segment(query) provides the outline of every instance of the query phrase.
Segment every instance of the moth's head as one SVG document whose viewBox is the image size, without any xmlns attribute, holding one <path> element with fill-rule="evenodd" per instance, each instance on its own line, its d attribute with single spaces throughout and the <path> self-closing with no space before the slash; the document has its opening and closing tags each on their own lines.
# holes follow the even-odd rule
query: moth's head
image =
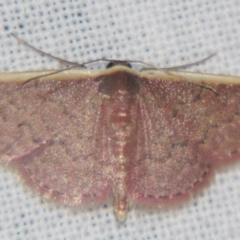
<svg viewBox="0 0 240 240">
<path fill-rule="evenodd" d="M 109 62 L 106 67 L 107 69 L 110 68 L 114 67 L 115 66 L 124 66 L 128 68 L 132 68 L 131 64 L 127 61 L 125 61 L 113 60 Z"/>
</svg>

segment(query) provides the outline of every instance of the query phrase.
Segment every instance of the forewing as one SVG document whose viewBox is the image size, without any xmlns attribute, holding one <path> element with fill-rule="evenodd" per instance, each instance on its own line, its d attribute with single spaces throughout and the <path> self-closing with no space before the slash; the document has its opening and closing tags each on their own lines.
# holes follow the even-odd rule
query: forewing
<svg viewBox="0 0 240 240">
<path fill-rule="evenodd" d="M 38 190 L 47 197 L 55 199 L 68 204 L 75 205 L 85 201 L 91 202 L 91 200 L 98 201 L 104 200 L 109 191 L 110 187 L 108 176 L 108 166 L 104 157 L 106 148 L 106 138 L 104 138 L 104 131 L 101 112 L 102 99 L 98 93 L 98 84 L 91 78 L 86 79 L 58 81 L 50 80 L 33 80 L 24 84 L 20 83 L 6 82 L 0 82 L 0 160 L 17 168 L 20 174 L 29 184 L 33 188 Z"/>
<path fill-rule="evenodd" d="M 199 84 L 186 81 L 164 81 L 160 79 L 142 80 L 140 82 L 140 90 L 138 107 L 137 142 L 136 159 L 131 159 L 129 181 L 129 191 L 133 202 L 138 203 L 164 203 L 176 200 L 187 196 L 190 190 L 195 190 L 202 186 L 211 172 L 213 167 L 219 164 L 232 161 L 240 158 L 240 86 L 238 85 L 205 83 Z"/>
</svg>

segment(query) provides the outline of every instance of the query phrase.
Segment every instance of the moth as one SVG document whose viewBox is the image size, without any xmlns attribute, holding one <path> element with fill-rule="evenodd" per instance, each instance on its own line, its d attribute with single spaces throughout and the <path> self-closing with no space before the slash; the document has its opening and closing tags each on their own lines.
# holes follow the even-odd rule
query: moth
<svg viewBox="0 0 240 240">
<path fill-rule="evenodd" d="M 190 193 L 201 189 L 218 166 L 234 162 L 240 158 L 240 77 L 214 75 L 175 71 L 148 70 L 140 72 L 132 70 L 130 64 L 124 61 L 111 61 L 106 70 L 91 72 L 87 70 L 71 70 L 56 72 L 38 72 L 4 73 L 0 74 L 0 163 L 13 167 L 27 184 L 46 198 L 68 205 L 77 206 L 92 203 L 100 203 L 112 198 L 116 217 L 121 223 L 125 220 L 129 209 L 133 204 L 137 206 L 148 205 L 156 207 L 186 199 Z"/>
</svg>

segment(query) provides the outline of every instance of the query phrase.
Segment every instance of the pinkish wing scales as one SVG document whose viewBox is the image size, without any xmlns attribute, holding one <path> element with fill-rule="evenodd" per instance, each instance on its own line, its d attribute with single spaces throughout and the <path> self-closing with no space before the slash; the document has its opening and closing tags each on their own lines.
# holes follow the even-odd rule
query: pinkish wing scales
<svg viewBox="0 0 240 240">
<path fill-rule="evenodd" d="M 167 203 L 187 196 L 190 190 L 198 189 L 204 183 L 211 172 L 211 168 L 215 165 L 235 160 L 240 158 L 240 123 L 239 119 L 240 107 L 240 87 L 237 85 L 233 86 L 229 85 L 219 85 L 211 84 L 217 93 L 199 85 L 185 81 L 173 82 L 163 81 L 159 79 L 150 79 L 141 82 L 139 97 L 139 104 L 137 128 L 142 130 L 137 132 L 136 159 L 131 159 L 129 175 L 129 192 L 133 202 L 137 203 Z"/>
<path fill-rule="evenodd" d="M 109 193 L 110 186 L 109 175 L 110 168 L 106 161 L 108 161 L 105 154 L 106 144 L 103 137 L 105 129 L 101 127 L 104 117 L 101 105 L 102 101 L 100 95 L 95 95 L 98 86 L 93 79 L 88 79 L 84 81 L 33 81 L 24 85 L 16 84 L 1 83 L 0 88 L 0 130 L 1 134 L 0 143 L 1 161 L 8 163 L 14 163 L 20 173 L 32 187 L 37 189 L 47 197 L 54 198 L 59 201 L 73 205 L 86 201 L 92 200 L 97 201 L 104 200 Z"/>
</svg>

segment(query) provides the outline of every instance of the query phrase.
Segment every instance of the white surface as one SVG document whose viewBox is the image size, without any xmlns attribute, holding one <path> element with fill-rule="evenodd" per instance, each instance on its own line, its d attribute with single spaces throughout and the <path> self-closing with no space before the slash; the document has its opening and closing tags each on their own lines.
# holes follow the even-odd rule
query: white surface
<svg viewBox="0 0 240 240">
<path fill-rule="evenodd" d="M 189 69 L 194 71 L 224 74 L 240 75 L 240 0 L 220 0 L 216 1 L 208 0 L 132 0 L 87 1 L 51 0 L 46 1 L 24 0 L 9 0 L 0 2 L 0 72 L 48 69 L 58 68 L 59 64 L 52 60 L 38 55 L 25 47 L 18 44 L 8 33 L 13 32 L 26 41 L 47 52 L 69 60 L 81 62 L 103 57 L 118 59 L 129 59 L 142 60 L 163 67 L 176 65 L 195 61 L 204 57 L 213 52 L 218 52 L 217 56 L 206 63 Z M 111 206 L 109 205 L 96 210 L 74 213 L 67 208 L 61 207 L 41 201 L 40 197 L 32 193 L 19 182 L 16 175 L 1 168 L 0 179 L 0 239 L 100 239 L 132 239 L 141 240 L 164 239 L 193 240 L 214 239 L 221 240 L 240 239 L 240 164 L 218 173 L 208 188 L 204 189 L 198 197 L 174 210 L 145 213 L 135 210 L 131 210 L 127 220 L 122 226 L 118 226 Z"/>
</svg>

